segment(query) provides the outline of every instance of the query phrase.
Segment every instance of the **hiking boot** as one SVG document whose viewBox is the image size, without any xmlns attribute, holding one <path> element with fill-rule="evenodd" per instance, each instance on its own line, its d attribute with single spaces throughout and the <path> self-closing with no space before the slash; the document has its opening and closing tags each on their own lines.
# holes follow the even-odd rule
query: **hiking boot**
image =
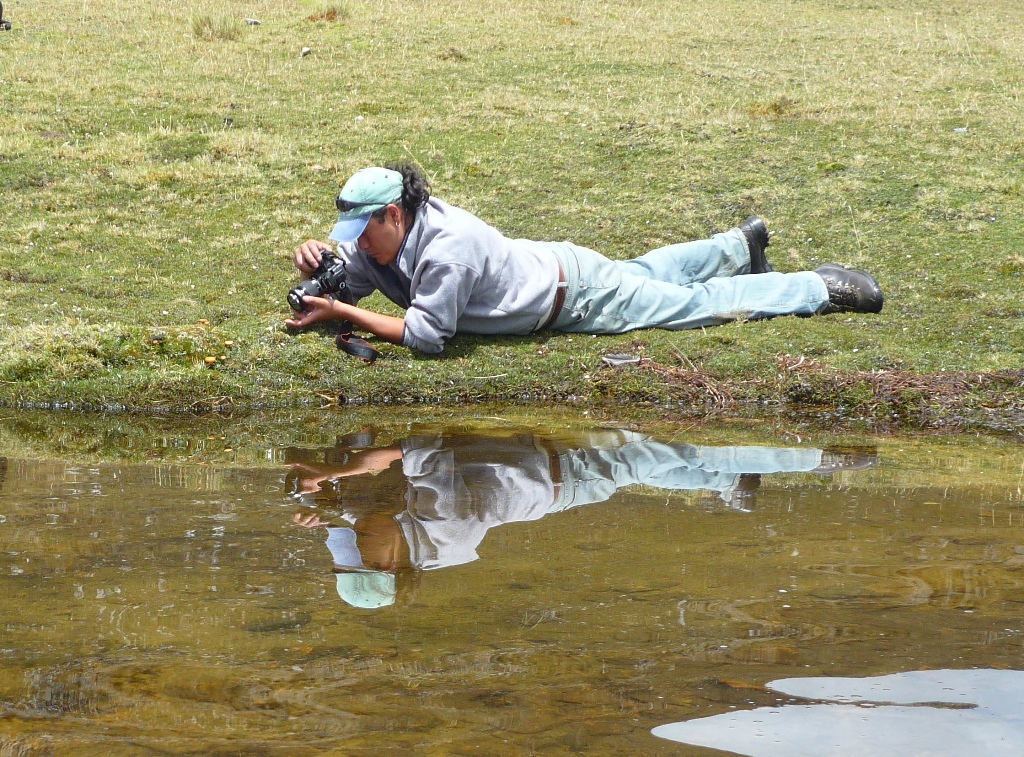
<svg viewBox="0 0 1024 757">
<path fill-rule="evenodd" d="M 751 512 L 754 508 L 756 500 L 757 492 L 761 484 L 761 474 L 744 473 L 739 476 L 735 486 L 730 493 L 726 503 L 730 508 L 744 512 Z"/>
<path fill-rule="evenodd" d="M 867 271 L 849 269 L 837 263 L 829 263 L 821 266 L 814 271 L 822 278 L 828 291 L 829 303 L 820 313 L 824 314 L 842 312 L 880 313 L 884 303 L 884 296 L 878 283 Z"/>
<path fill-rule="evenodd" d="M 751 216 L 738 226 L 744 236 L 748 246 L 750 261 L 750 274 L 773 273 L 774 269 L 767 259 L 765 252 L 770 243 L 769 236 L 765 221 L 761 218 L 756 216 Z"/>
<path fill-rule="evenodd" d="M 871 447 L 828 447 L 822 451 L 821 460 L 818 466 L 810 472 L 826 475 L 832 474 L 840 471 L 863 470 L 874 466 L 878 461 L 877 449 Z"/>
</svg>

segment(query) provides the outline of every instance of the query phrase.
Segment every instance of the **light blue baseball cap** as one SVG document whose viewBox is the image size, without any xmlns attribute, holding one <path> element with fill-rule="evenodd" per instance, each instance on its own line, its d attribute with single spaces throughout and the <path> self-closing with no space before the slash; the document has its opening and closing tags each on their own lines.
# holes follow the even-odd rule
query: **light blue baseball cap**
<svg viewBox="0 0 1024 757">
<path fill-rule="evenodd" d="M 348 180 L 336 199 L 336 206 L 340 213 L 338 221 L 329 236 L 330 241 L 345 243 L 355 241 L 364 231 L 372 214 L 401 199 L 403 187 L 403 178 L 400 172 L 378 167 L 371 167 L 359 171 Z"/>
</svg>

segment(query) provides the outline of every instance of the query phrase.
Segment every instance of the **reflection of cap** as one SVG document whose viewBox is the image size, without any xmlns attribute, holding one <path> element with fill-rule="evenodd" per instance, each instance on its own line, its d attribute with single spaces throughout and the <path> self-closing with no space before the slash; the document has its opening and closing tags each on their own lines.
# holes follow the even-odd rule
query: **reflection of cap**
<svg viewBox="0 0 1024 757">
<path fill-rule="evenodd" d="M 339 220 L 329 236 L 330 241 L 343 242 L 352 242 L 362 234 L 372 214 L 401 199 L 403 187 L 403 178 L 401 173 L 387 169 L 375 167 L 361 170 L 355 174 L 347 181 L 337 199 L 337 204 L 340 211 Z"/>
<path fill-rule="evenodd" d="M 365 568 L 357 544 L 355 531 L 350 528 L 339 528 L 333 527 L 328 529 L 328 538 L 326 543 L 332 555 L 336 566 L 347 570 L 336 574 L 337 591 L 341 599 L 352 606 L 365 609 L 374 609 L 393 604 L 396 596 L 396 582 L 393 574 Z"/>
<path fill-rule="evenodd" d="M 396 596 L 396 582 L 393 574 L 376 571 L 337 573 L 337 590 L 341 599 L 352 606 L 365 609 L 374 609 L 393 604 Z"/>
</svg>

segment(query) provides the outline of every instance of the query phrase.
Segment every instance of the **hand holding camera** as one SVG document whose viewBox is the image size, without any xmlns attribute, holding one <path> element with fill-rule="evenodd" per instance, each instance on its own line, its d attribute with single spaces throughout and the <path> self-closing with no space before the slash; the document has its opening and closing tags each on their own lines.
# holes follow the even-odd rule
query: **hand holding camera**
<svg viewBox="0 0 1024 757">
<path fill-rule="evenodd" d="M 300 247 L 295 254 L 296 266 L 302 270 L 308 270 L 318 255 L 319 263 L 311 275 L 289 291 L 287 297 L 288 304 L 298 317 L 284 321 L 290 327 L 302 327 L 337 316 L 333 314 L 334 305 L 326 298 L 330 297 L 352 306 L 356 303 L 348 287 L 346 262 L 320 243 L 310 241 Z M 349 320 L 343 320 L 336 341 L 337 348 L 368 363 L 374 362 L 378 355 L 377 349 L 364 340 L 352 334 L 353 326 Z M 308 305 L 302 301 L 305 296 L 321 298 Z"/>
<path fill-rule="evenodd" d="M 344 299 L 344 294 L 347 287 L 347 269 L 344 261 L 335 256 L 332 252 L 322 251 L 319 265 L 310 278 L 304 280 L 290 290 L 287 296 L 288 304 L 294 312 L 306 312 L 307 308 L 301 299 L 305 296 L 324 297 L 342 295 L 339 299 Z"/>
</svg>

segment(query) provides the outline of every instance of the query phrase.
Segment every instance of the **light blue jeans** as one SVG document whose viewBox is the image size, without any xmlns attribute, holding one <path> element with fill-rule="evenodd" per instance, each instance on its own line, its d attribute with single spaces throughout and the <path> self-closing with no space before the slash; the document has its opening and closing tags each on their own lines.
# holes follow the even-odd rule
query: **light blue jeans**
<svg viewBox="0 0 1024 757">
<path fill-rule="evenodd" d="M 736 320 L 769 318 L 781 315 L 810 315 L 821 311 L 829 301 L 823 278 L 812 272 L 736 275 L 750 272 L 750 258 L 744 234 L 737 228 L 708 239 L 662 247 L 630 261 L 612 261 L 597 252 L 568 243 L 551 244 L 566 276 L 565 306 L 550 328 L 565 332 L 616 334 L 646 328 L 681 330 L 717 325 Z"/>
<path fill-rule="evenodd" d="M 718 492 L 723 500 L 728 502 L 742 474 L 763 474 L 812 471 L 821 464 L 822 450 L 808 447 L 788 448 L 749 446 L 718 447 L 660 443 L 632 431 L 594 432 L 588 445 L 559 453 L 562 482 L 561 494 L 549 512 L 554 512 L 582 505 L 606 501 L 620 488 L 638 484 L 669 490 L 706 490 Z"/>
</svg>

